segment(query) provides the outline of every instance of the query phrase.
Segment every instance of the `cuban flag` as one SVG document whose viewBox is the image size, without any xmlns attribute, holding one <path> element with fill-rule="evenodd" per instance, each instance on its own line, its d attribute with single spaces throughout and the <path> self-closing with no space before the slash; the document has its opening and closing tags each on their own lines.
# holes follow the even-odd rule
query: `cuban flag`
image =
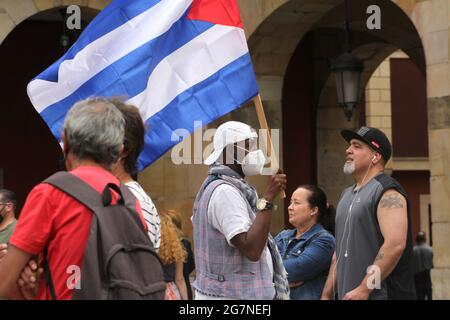
<svg viewBox="0 0 450 320">
<path fill-rule="evenodd" d="M 116 0 L 99 13 L 65 55 L 29 83 L 27 91 L 33 105 L 47 124 L 56 138 L 60 141 L 62 127 L 66 113 L 77 101 L 94 96 L 124 96 L 132 104 L 138 107 L 143 118 L 149 129 L 145 137 L 145 146 L 138 163 L 140 171 L 156 160 L 179 141 L 172 141 L 172 133 L 177 129 L 185 129 L 192 133 L 196 129 L 194 123 L 200 121 L 205 125 L 239 107 L 258 94 L 258 88 L 236 0 Z"/>
</svg>

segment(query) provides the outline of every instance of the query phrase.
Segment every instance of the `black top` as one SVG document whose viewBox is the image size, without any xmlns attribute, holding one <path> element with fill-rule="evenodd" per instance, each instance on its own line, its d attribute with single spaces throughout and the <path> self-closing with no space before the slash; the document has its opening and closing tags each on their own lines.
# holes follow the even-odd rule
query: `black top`
<svg viewBox="0 0 450 320">
<path fill-rule="evenodd" d="M 384 174 L 381 174 L 374 178 L 382 184 L 383 192 L 376 203 L 376 208 L 380 200 L 385 191 L 390 189 L 394 189 L 404 196 L 407 202 L 408 226 L 406 245 L 402 255 L 396 266 L 386 280 L 387 283 L 388 299 L 402 300 L 411 299 L 416 299 L 413 272 L 413 249 L 412 234 L 411 219 L 410 206 L 406 192 L 400 184 L 393 178 Z"/>
<path fill-rule="evenodd" d="M 189 276 L 195 269 L 195 264 L 194 257 L 191 246 L 190 241 L 184 238 L 183 237 L 182 242 L 183 246 L 187 253 L 187 257 L 185 262 L 183 266 L 183 273 L 187 288 L 188 294 L 188 299 L 191 300 L 193 299 L 193 294 L 190 282 Z"/>
<path fill-rule="evenodd" d="M 195 270 L 195 266 L 194 257 L 189 240 L 183 238 L 181 241 L 184 248 L 187 253 L 186 259 L 183 265 L 183 274 L 187 289 L 188 293 L 188 299 L 191 300 L 193 299 L 193 295 L 191 286 L 189 278 L 190 273 Z M 165 282 L 175 282 L 175 264 L 173 263 L 168 265 L 163 266 L 164 278 Z"/>
<path fill-rule="evenodd" d="M 171 264 L 163 266 L 164 276 L 164 280 L 166 283 L 175 281 L 175 265 L 176 264 L 172 263 Z"/>
</svg>

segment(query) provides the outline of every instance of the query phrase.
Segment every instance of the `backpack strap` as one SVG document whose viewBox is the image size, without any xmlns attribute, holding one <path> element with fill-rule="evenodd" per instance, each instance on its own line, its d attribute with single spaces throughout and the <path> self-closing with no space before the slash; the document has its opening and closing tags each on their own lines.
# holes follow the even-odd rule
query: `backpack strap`
<svg viewBox="0 0 450 320">
<path fill-rule="evenodd" d="M 47 248 L 45 248 L 44 251 L 43 263 L 44 273 L 45 280 L 49 288 L 50 293 L 51 297 L 53 300 L 57 300 L 57 298 L 54 286 L 51 275 L 50 269 L 47 258 L 48 252 Z"/>
<path fill-rule="evenodd" d="M 85 182 L 76 176 L 68 172 L 57 172 L 43 182 L 51 185 L 63 192 L 69 195 L 87 207 L 95 213 L 96 210 L 103 207 L 102 199 L 103 198 L 99 196 L 99 192 L 97 191 Z"/>
<path fill-rule="evenodd" d="M 68 172 L 59 172 L 46 179 L 43 183 L 50 184 L 61 191 L 69 195 L 90 209 L 95 214 L 98 209 L 111 205 L 112 199 L 111 189 L 119 195 L 118 202 L 119 205 L 125 205 L 126 207 L 135 211 L 136 202 L 137 200 L 129 190 L 127 186 L 123 184 L 117 185 L 113 183 L 107 184 L 101 194 L 81 179 L 74 175 Z M 142 225 L 142 223 L 139 219 L 139 224 Z"/>
<path fill-rule="evenodd" d="M 87 207 L 95 214 L 97 209 L 101 208 L 104 206 L 103 202 L 105 202 L 105 192 L 103 192 L 103 196 L 100 196 L 99 192 L 82 180 L 69 172 L 58 172 L 46 179 L 43 183 L 49 184 L 67 194 Z M 51 297 L 55 301 L 57 298 L 47 258 L 48 253 L 45 247 L 43 262 L 44 272 L 44 276 L 50 291 Z M 116 188 L 120 191 L 119 187 Z M 109 187 L 107 186 L 105 190 Z"/>
</svg>

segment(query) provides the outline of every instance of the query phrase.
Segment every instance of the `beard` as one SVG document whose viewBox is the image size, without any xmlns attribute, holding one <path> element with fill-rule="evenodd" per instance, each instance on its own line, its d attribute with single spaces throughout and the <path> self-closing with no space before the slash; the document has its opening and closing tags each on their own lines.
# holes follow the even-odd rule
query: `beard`
<svg viewBox="0 0 450 320">
<path fill-rule="evenodd" d="M 343 170 L 344 174 L 350 175 L 354 173 L 356 168 L 355 167 L 355 162 L 353 161 L 351 162 L 346 162 L 344 165 Z"/>
</svg>

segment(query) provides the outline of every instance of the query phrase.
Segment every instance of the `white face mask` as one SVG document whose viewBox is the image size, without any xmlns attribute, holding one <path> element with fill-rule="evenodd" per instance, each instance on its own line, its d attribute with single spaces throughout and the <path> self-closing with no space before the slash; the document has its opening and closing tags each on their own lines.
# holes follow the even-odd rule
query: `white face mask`
<svg viewBox="0 0 450 320">
<path fill-rule="evenodd" d="M 242 170 L 245 175 L 245 176 L 249 176 L 260 175 L 261 174 L 266 161 L 266 159 L 262 150 L 256 150 L 248 153 L 244 158 L 241 164 Z"/>
</svg>

